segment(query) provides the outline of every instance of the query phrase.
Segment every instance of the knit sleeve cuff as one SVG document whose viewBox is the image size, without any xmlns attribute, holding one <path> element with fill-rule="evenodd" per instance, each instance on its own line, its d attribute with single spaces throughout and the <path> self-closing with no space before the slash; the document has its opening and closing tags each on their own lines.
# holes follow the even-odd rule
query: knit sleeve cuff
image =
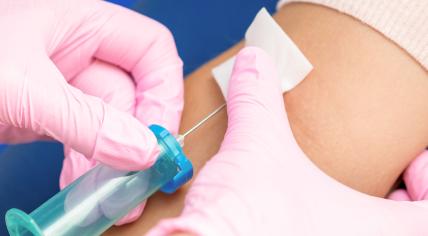
<svg viewBox="0 0 428 236">
<path fill-rule="evenodd" d="M 422 0 L 415 0 L 413 1 L 401 0 L 388 1 L 380 0 L 294 0 L 280 0 L 277 5 L 278 9 L 285 4 L 293 2 L 301 2 L 317 4 L 338 10 L 338 11 L 352 16 L 367 24 L 381 33 L 404 49 L 426 69 L 428 69 L 428 1 Z"/>
</svg>

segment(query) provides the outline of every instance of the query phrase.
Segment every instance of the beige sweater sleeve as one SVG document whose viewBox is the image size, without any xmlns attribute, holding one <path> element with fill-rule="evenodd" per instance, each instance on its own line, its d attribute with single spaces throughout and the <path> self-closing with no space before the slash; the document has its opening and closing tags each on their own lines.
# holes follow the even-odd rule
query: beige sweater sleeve
<svg viewBox="0 0 428 236">
<path fill-rule="evenodd" d="M 285 4 L 292 2 L 304 2 L 323 5 L 337 10 L 352 16 L 369 25 L 380 32 L 400 46 L 412 56 L 426 69 L 428 69 L 428 0 L 280 0 L 278 4 L 278 8 Z"/>
</svg>

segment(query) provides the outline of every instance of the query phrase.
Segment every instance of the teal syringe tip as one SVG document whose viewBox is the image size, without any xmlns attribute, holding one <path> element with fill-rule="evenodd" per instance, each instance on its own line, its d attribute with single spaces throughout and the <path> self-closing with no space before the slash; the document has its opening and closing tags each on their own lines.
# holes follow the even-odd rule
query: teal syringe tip
<svg viewBox="0 0 428 236">
<path fill-rule="evenodd" d="M 10 209 L 5 215 L 6 225 L 11 236 L 89 236 L 100 235 L 117 221 L 159 189 L 168 193 L 173 192 L 190 179 L 193 174 L 193 169 L 191 164 L 185 156 L 178 141 L 163 127 L 153 124 L 150 128 L 156 137 L 161 151 L 156 162 L 151 168 L 141 171 L 127 171 L 117 170 L 105 165 L 99 165 L 81 177 L 29 214 L 17 209 Z"/>
</svg>

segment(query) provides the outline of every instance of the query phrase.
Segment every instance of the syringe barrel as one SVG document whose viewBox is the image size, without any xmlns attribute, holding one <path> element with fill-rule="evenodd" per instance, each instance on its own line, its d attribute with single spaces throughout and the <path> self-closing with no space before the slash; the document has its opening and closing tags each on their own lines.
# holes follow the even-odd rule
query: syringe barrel
<svg viewBox="0 0 428 236">
<path fill-rule="evenodd" d="M 10 209 L 6 215 L 6 222 L 10 235 L 15 236 L 87 236 L 100 235 L 117 221 L 159 189 L 168 185 L 182 172 L 177 159 L 186 159 L 179 144 L 175 140 L 172 135 L 160 126 L 150 126 L 151 130 L 156 135 L 161 152 L 155 164 L 149 169 L 142 171 L 127 171 L 117 170 L 105 165 L 99 165 L 81 177 L 47 201 L 29 215 L 17 209 Z M 174 186 L 169 192 L 173 191 L 179 186 Z M 189 172 L 185 176 L 189 178 Z M 186 181 L 180 181 L 181 185 Z"/>
</svg>

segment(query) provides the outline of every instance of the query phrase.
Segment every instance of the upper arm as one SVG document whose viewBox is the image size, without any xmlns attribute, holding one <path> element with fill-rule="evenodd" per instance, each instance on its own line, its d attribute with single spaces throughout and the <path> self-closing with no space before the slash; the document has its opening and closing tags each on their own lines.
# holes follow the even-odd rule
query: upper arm
<svg viewBox="0 0 428 236">
<path fill-rule="evenodd" d="M 372 28 L 351 17 L 324 7 L 307 4 L 290 4 L 282 8 L 276 15 L 276 19 L 283 28 L 313 64 L 314 69 L 304 81 L 285 96 L 287 111 L 294 134 L 299 144 L 313 162 L 331 176 L 356 189 L 373 195 L 384 196 L 409 162 L 428 145 L 428 111 L 426 103 L 428 99 L 428 75 L 418 62 L 397 45 Z"/>
</svg>

